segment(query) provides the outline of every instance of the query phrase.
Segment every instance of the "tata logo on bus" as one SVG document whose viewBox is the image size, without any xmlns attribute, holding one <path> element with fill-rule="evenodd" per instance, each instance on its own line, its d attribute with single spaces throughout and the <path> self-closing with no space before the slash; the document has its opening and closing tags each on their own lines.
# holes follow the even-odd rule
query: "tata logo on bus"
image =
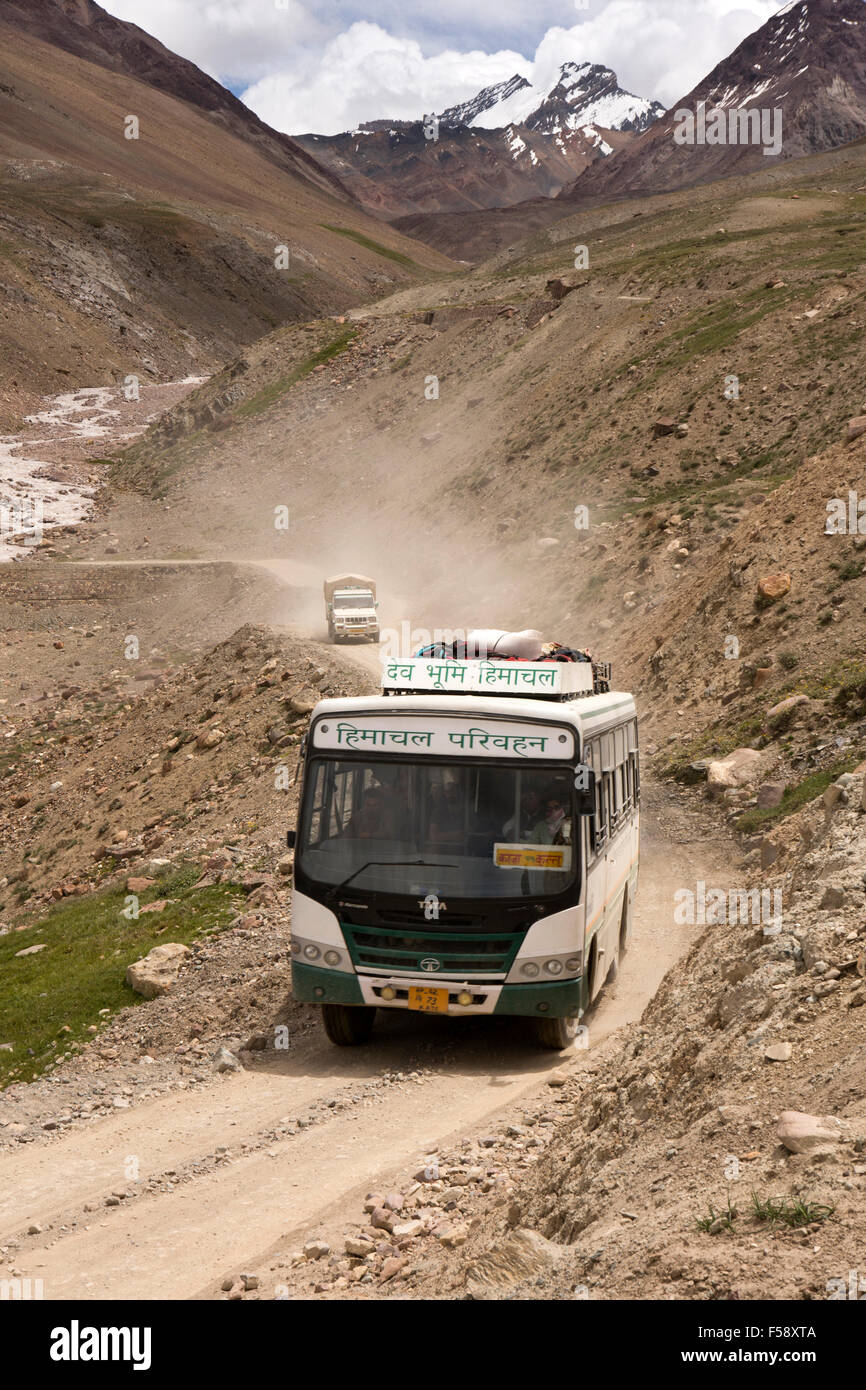
<svg viewBox="0 0 866 1390">
<path fill-rule="evenodd" d="M 427 973 L 432 973 L 438 971 L 441 967 L 441 963 L 437 958 L 427 957 L 419 961 L 420 969 Z"/>
</svg>

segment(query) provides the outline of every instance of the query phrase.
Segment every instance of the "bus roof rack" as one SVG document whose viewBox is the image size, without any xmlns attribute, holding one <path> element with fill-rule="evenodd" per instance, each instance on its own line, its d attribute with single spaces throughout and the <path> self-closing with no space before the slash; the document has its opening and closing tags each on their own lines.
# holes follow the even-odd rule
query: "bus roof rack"
<svg viewBox="0 0 866 1390">
<path fill-rule="evenodd" d="M 554 700 L 561 702 L 608 692 L 611 687 L 611 666 L 608 662 L 543 660 L 535 662 L 516 659 L 463 659 L 431 657 L 384 658 L 382 672 L 382 687 L 384 695 L 437 694 L 480 695 Z"/>
</svg>

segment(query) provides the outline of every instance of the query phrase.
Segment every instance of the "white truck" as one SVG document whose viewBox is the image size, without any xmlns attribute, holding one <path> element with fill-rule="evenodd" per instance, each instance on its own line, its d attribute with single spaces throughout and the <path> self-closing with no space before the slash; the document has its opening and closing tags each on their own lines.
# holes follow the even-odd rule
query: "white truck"
<svg viewBox="0 0 866 1390">
<path fill-rule="evenodd" d="M 329 639 L 335 643 L 354 638 L 376 642 L 379 640 L 379 623 L 375 581 L 363 575 L 344 574 L 324 580 L 324 591 Z"/>
</svg>

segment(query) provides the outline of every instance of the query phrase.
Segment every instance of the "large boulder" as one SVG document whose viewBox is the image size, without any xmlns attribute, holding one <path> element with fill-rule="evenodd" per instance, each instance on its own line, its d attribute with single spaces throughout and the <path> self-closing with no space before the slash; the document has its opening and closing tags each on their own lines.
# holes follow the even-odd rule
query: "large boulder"
<svg viewBox="0 0 866 1390">
<path fill-rule="evenodd" d="M 788 573 L 778 573 L 765 576 L 759 580 L 757 588 L 759 599 L 766 603 L 776 602 L 789 593 L 792 585 L 792 576 Z"/>
<path fill-rule="evenodd" d="M 753 785 L 759 778 L 764 762 L 763 756 L 758 750 L 747 748 L 738 748 L 724 758 L 710 762 L 707 772 L 707 781 L 710 788 L 717 793 L 723 793 L 726 789 Z"/>
<path fill-rule="evenodd" d="M 831 1154 L 847 1135 L 848 1129 L 843 1120 L 837 1120 L 834 1115 L 806 1115 L 805 1111 L 783 1111 L 778 1117 L 777 1138 L 791 1154 Z"/>
<path fill-rule="evenodd" d="M 847 1128 L 843 1122 L 832 1116 L 814 1116 L 804 1112 L 785 1110 L 780 1115 L 777 1130 L 777 1136 L 782 1144 L 790 1153 L 831 1153 L 847 1134 Z"/>
<path fill-rule="evenodd" d="M 563 1247 L 556 1245 L 535 1231 L 521 1227 L 515 1231 L 472 1263 L 466 1272 L 466 1290 L 471 1299 L 485 1301 L 494 1300 L 504 1297 L 516 1286 L 552 1270 L 565 1253 Z"/>
<path fill-rule="evenodd" d="M 786 698 L 771 707 L 768 711 L 766 717 L 766 724 L 773 733 L 778 734 L 790 727 L 797 719 L 808 713 L 811 703 L 808 696 L 801 694 L 796 694 Z"/>
<path fill-rule="evenodd" d="M 176 980 L 184 960 L 191 954 L 188 947 L 179 943 L 165 943 L 153 948 L 147 956 L 129 966 L 126 973 L 126 983 L 134 990 L 146 999 L 153 999 L 168 992 Z"/>
</svg>

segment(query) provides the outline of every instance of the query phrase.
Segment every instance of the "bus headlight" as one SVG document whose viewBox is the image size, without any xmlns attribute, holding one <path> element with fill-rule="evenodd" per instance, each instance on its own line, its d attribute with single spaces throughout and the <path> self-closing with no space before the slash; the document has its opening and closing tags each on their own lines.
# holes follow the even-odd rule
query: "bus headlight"
<svg viewBox="0 0 866 1390">
<path fill-rule="evenodd" d="M 300 965 L 304 963 L 317 963 L 319 968 L 325 967 L 349 974 L 355 973 L 350 954 L 347 949 L 327 940 L 318 942 L 299 936 L 291 939 L 290 948 L 293 959 Z"/>
<path fill-rule="evenodd" d="M 567 954 L 518 958 L 511 967 L 506 978 L 508 983 L 524 983 L 538 980 L 542 984 L 545 980 L 551 984 L 555 978 L 556 982 L 574 981 L 583 974 L 583 954 L 578 950 L 573 950 Z"/>
</svg>

